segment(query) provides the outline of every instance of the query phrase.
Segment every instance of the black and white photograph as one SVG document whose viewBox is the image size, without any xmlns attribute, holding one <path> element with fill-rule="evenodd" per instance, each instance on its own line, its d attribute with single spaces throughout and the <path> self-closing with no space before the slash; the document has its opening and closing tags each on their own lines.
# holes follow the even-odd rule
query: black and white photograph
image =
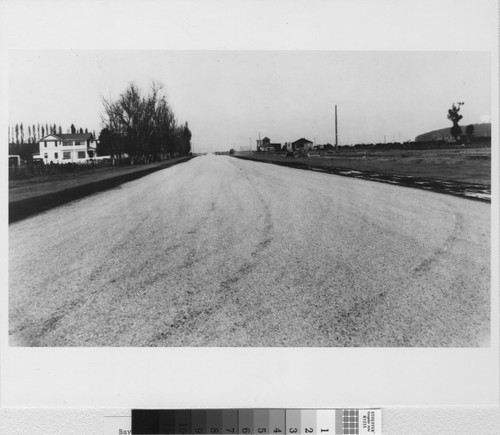
<svg viewBox="0 0 500 435">
<path fill-rule="evenodd" d="M 499 148 L 498 3 L 494 0 L 142 0 L 0 0 L 0 123 L 4 147 L 0 167 L 4 182 L 0 219 L 4 227 L 0 269 L 0 432 L 15 435 L 37 432 L 58 435 L 132 433 L 134 410 L 207 411 L 206 416 L 242 410 L 245 418 L 283 410 L 301 418 L 301 434 L 314 412 L 350 432 L 352 424 L 372 428 L 361 416 L 376 415 L 377 429 L 386 435 L 497 435 L 500 421 L 499 232 Z"/>
<path fill-rule="evenodd" d="M 25 50 L 10 52 L 9 65 L 9 346 L 31 347 L 489 347 L 491 323 L 491 159 L 492 145 L 491 54 L 479 51 L 420 51 L 194 50 Z"/>
</svg>

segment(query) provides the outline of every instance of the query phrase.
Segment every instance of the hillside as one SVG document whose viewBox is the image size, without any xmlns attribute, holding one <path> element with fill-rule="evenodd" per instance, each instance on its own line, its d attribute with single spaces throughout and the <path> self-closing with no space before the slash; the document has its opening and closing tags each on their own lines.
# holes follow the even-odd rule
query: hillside
<svg viewBox="0 0 500 435">
<path fill-rule="evenodd" d="M 451 126 L 437 130 L 436 130 L 419 135 L 415 138 L 415 141 L 423 141 L 442 140 L 446 140 L 450 138 L 450 130 Z M 474 125 L 474 137 L 491 137 L 491 123 L 479 123 Z M 462 125 L 462 132 L 465 134 L 466 125 Z"/>
</svg>

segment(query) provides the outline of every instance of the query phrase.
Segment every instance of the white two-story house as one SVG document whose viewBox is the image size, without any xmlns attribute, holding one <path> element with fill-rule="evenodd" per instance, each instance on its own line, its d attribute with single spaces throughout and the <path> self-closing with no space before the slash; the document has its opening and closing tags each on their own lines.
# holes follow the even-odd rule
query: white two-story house
<svg viewBox="0 0 500 435">
<path fill-rule="evenodd" d="M 40 139 L 39 144 L 39 155 L 32 156 L 35 158 L 42 158 L 45 164 L 54 163 L 85 163 L 90 159 L 96 157 L 96 150 L 97 142 L 91 133 L 76 133 L 72 134 L 51 134 Z"/>
</svg>

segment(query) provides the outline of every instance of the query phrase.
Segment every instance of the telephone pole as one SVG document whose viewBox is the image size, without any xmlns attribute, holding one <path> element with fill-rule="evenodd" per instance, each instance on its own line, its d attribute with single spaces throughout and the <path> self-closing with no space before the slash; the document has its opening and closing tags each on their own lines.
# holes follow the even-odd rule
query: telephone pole
<svg viewBox="0 0 500 435">
<path fill-rule="evenodd" d="M 337 105 L 335 105 L 335 150 L 338 151 L 338 135 L 337 118 Z"/>
</svg>

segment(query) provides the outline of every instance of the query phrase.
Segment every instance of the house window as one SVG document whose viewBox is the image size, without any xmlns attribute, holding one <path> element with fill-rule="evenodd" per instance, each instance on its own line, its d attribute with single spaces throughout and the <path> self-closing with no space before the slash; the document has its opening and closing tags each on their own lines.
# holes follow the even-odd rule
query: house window
<svg viewBox="0 0 500 435">
<path fill-rule="evenodd" d="M 47 159 L 48 159 L 48 153 L 44 153 L 44 158 Z"/>
<path fill-rule="evenodd" d="M 85 145 L 85 141 L 75 141 L 75 145 Z"/>
<path fill-rule="evenodd" d="M 46 149 L 47 145 L 47 142 L 44 142 L 44 146 Z"/>
<path fill-rule="evenodd" d="M 71 146 L 73 145 L 73 141 L 65 141 L 64 143 L 63 141 L 63 146 Z"/>
<path fill-rule="evenodd" d="M 58 154 L 56 151 L 54 154 L 54 158 L 57 159 L 58 159 Z"/>
<path fill-rule="evenodd" d="M 85 159 L 86 155 L 85 157 L 85 151 L 78 151 L 78 158 L 81 159 Z"/>
<path fill-rule="evenodd" d="M 71 159 L 71 152 L 63 152 L 63 158 L 64 160 Z"/>
</svg>

